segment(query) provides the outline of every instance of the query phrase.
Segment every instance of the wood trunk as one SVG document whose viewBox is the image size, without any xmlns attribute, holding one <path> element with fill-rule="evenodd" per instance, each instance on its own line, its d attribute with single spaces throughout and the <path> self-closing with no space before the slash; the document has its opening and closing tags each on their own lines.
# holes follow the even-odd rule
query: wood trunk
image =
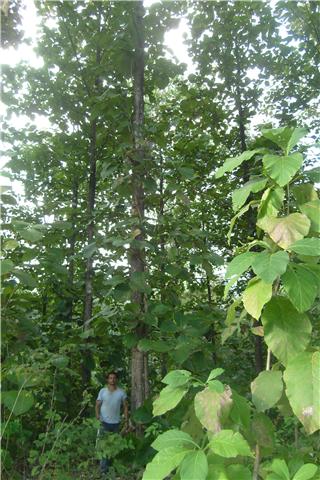
<svg viewBox="0 0 320 480">
<path fill-rule="evenodd" d="M 145 158 L 144 135 L 144 29 L 143 21 L 144 10 L 142 1 L 135 2 L 134 15 L 135 34 L 136 41 L 133 70 L 133 94 L 134 98 L 133 119 L 133 147 L 134 152 L 130 159 L 131 163 L 132 173 L 133 194 L 132 199 L 132 216 L 136 221 L 132 228 L 135 233 L 135 239 L 138 243 L 144 241 L 144 193 L 143 182 L 145 174 L 144 160 Z M 132 412 L 141 406 L 149 394 L 148 367 L 148 361 L 146 353 L 140 351 L 137 346 L 132 349 L 131 362 L 131 408 Z M 136 334 L 139 340 L 146 335 L 146 325 L 141 322 L 141 317 L 143 318 L 147 305 L 145 294 L 137 290 L 132 292 L 132 302 L 138 305 L 140 314 L 137 319 Z M 145 252 L 143 248 L 131 247 L 129 251 L 129 261 L 131 274 L 145 272 Z"/>
</svg>

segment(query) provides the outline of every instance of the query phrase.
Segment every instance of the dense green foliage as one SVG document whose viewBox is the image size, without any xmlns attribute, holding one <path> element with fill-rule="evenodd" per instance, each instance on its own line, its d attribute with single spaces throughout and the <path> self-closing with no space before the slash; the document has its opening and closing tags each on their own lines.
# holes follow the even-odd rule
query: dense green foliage
<svg viewBox="0 0 320 480">
<path fill-rule="evenodd" d="M 98 479 L 98 460 L 106 453 L 114 460 L 112 473 L 123 479 L 161 480 L 167 477 L 179 480 L 306 480 L 319 477 L 319 355 L 320 231 L 319 168 L 315 164 L 319 131 L 318 111 L 320 2 L 153 2 L 139 18 L 140 2 L 77 2 L 40 0 L 35 3 L 40 23 L 36 51 L 43 65 L 36 68 L 25 62 L 14 66 L 4 65 L 2 98 L 7 114 L 3 126 L 4 150 L 9 159 L 2 173 L 12 180 L 13 188 L 2 188 L 2 330 L 3 390 L 1 399 L 3 479 Z M 97 422 L 93 420 L 96 395 L 110 369 L 116 369 L 132 403 L 130 434 L 97 438 Z M 186 40 L 193 73 L 169 54 L 164 34 L 177 27 L 182 17 L 189 28 Z M 4 48 L 22 45 L 20 2 L 13 2 L 5 26 Z M 142 57 L 144 113 L 137 130 L 137 59 Z M 141 353 L 143 386 L 130 382 L 130 367 L 137 352 Z M 15 124 L 16 114 L 28 120 L 22 129 Z M 136 401 L 143 387 L 145 402 Z"/>
</svg>

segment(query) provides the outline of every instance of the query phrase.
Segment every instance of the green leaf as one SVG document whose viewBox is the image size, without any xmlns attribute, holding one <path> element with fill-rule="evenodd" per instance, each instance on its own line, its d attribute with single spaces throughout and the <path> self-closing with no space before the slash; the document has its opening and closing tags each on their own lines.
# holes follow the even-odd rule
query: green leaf
<svg viewBox="0 0 320 480">
<path fill-rule="evenodd" d="M 296 473 L 293 478 L 293 480 L 308 480 L 312 479 L 317 472 L 318 471 L 318 467 L 313 464 L 309 463 L 300 467 L 300 468 Z"/>
<path fill-rule="evenodd" d="M 26 286 L 32 289 L 36 288 L 37 286 L 37 282 L 35 278 L 30 274 L 16 268 L 13 270 L 13 274 Z"/>
<path fill-rule="evenodd" d="M 228 474 L 227 480 L 252 480 L 252 475 L 248 467 L 245 466 L 240 464 L 235 464 L 227 466 L 227 476 Z M 225 480 L 220 478 L 219 480 Z"/>
<path fill-rule="evenodd" d="M 169 343 L 163 340 L 156 340 L 141 339 L 138 344 L 138 346 L 139 350 L 144 351 L 152 351 L 160 353 L 164 353 L 170 351 L 172 347 Z"/>
<path fill-rule="evenodd" d="M 224 290 L 224 294 L 223 299 L 225 300 L 227 297 L 230 290 L 233 285 L 237 283 L 237 282 L 241 276 L 242 275 L 236 275 L 238 276 L 233 276 L 230 281 L 226 284 Z"/>
<path fill-rule="evenodd" d="M 251 424 L 252 433 L 255 441 L 261 446 L 268 448 L 272 448 L 274 444 L 275 440 L 274 435 L 274 427 L 272 421 L 263 413 L 256 413 L 253 418 Z"/>
<path fill-rule="evenodd" d="M 163 378 L 162 382 L 171 386 L 174 387 L 185 385 L 189 381 L 192 373 L 186 370 L 175 370 L 170 372 Z"/>
<path fill-rule="evenodd" d="M 232 388 L 232 396 L 233 402 L 230 413 L 230 417 L 233 422 L 241 426 L 246 429 L 249 429 L 250 424 L 251 408 L 248 402 L 244 397 L 240 395 Z"/>
<path fill-rule="evenodd" d="M 8 391 L 2 392 L 1 397 L 1 401 L 9 410 L 13 412 L 13 414 L 17 416 L 25 413 L 30 410 L 34 403 L 34 398 L 31 392 L 27 391 L 23 391 Z"/>
<path fill-rule="evenodd" d="M 218 380 L 213 380 L 209 382 L 208 383 L 208 388 L 212 391 L 218 392 L 219 393 L 223 393 L 224 389 L 224 387 L 223 383 Z"/>
<path fill-rule="evenodd" d="M 232 196 L 232 201 L 233 209 L 236 213 L 243 205 L 245 203 L 251 192 L 256 193 L 263 189 L 267 183 L 267 179 L 264 177 L 256 177 L 251 179 L 247 182 L 239 189 L 233 191 Z"/>
<path fill-rule="evenodd" d="M 256 255 L 252 263 L 252 268 L 255 274 L 261 278 L 264 282 L 268 283 L 272 283 L 277 277 L 282 275 L 286 271 L 289 260 L 289 256 L 287 252 L 281 251 L 275 253 L 271 253 L 267 251 L 256 254 Z"/>
<path fill-rule="evenodd" d="M 62 355 L 55 355 L 51 358 L 51 362 L 55 367 L 60 368 L 64 368 L 68 365 L 69 361 L 69 360 L 66 356 Z"/>
<path fill-rule="evenodd" d="M 208 463 L 207 458 L 203 450 L 198 450 L 187 453 L 182 461 L 179 472 L 181 480 L 193 480 L 195 479 L 200 480 L 204 480 L 207 478 L 208 470 Z"/>
<path fill-rule="evenodd" d="M 294 153 L 289 156 L 280 156 L 276 155 L 268 154 L 263 157 L 263 164 L 265 169 L 267 173 L 281 188 L 290 182 L 300 168 L 303 162 L 303 158 L 302 154 L 298 153 Z"/>
<path fill-rule="evenodd" d="M 262 323 L 264 327 L 264 338 L 266 343 L 276 357 L 285 365 L 292 359 L 306 348 L 309 343 L 311 334 L 312 327 L 307 315 L 299 313 L 286 297 L 272 297 L 272 299 L 266 307 L 262 315 Z"/>
<path fill-rule="evenodd" d="M 228 244 L 229 242 L 230 244 L 231 236 L 236 220 L 246 213 L 252 206 L 254 206 L 258 205 L 259 201 L 253 200 L 252 200 L 238 211 L 238 213 L 232 218 L 230 222 L 230 225 L 227 235 Z"/>
<path fill-rule="evenodd" d="M 314 188 L 313 184 L 307 183 L 305 184 L 297 185 L 292 187 L 292 192 L 296 200 L 298 205 L 301 205 L 310 201 L 317 200 L 318 198 L 317 192 Z"/>
<path fill-rule="evenodd" d="M 208 387 L 196 394 L 194 401 L 195 411 L 197 417 L 205 428 L 209 431 L 215 433 L 221 429 L 221 422 L 227 417 L 232 404 L 232 393 L 229 387 L 222 393 L 211 391 Z"/>
<path fill-rule="evenodd" d="M 265 217 L 276 217 L 279 211 L 281 210 L 285 196 L 284 190 L 278 186 L 273 189 L 269 188 L 263 193 L 258 211 L 258 221 L 261 225 Z"/>
<path fill-rule="evenodd" d="M 33 228 L 27 228 L 29 229 L 19 230 L 19 233 L 23 239 L 29 242 L 34 243 L 35 243 L 42 239 L 43 235 L 43 232 L 40 232 L 40 231 Z"/>
<path fill-rule="evenodd" d="M 262 371 L 258 376 L 251 384 L 252 400 L 257 409 L 257 411 L 262 412 L 274 406 L 280 399 L 283 391 L 282 374 L 280 371 Z"/>
<path fill-rule="evenodd" d="M 286 386 L 286 393 L 293 411 L 303 425 L 309 435 L 320 429 L 320 352 L 302 352 L 294 357 L 288 364 L 284 374 L 284 379 Z"/>
<path fill-rule="evenodd" d="M 316 167 L 314 168 L 309 170 L 305 170 L 303 173 L 311 182 L 316 183 L 320 183 L 320 167 Z"/>
<path fill-rule="evenodd" d="M 159 435 L 156 439 L 151 445 L 155 450 L 159 451 L 166 448 L 178 446 L 179 447 L 184 447 L 184 449 L 188 448 L 192 448 L 196 445 L 192 438 L 189 434 L 184 432 L 180 430 L 169 430 Z"/>
<path fill-rule="evenodd" d="M 290 480 L 290 475 L 288 467 L 285 461 L 281 459 L 275 459 L 272 463 L 271 467 L 274 473 L 275 473 L 283 480 Z"/>
<path fill-rule="evenodd" d="M 281 277 L 281 279 L 285 290 L 294 307 L 300 312 L 304 312 L 312 307 L 318 291 L 318 286 L 313 272 L 309 270 L 302 264 L 290 263 L 287 272 Z"/>
<path fill-rule="evenodd" d="M 5 275 L 6 274 L 13 270 L 15 266 L 13 262 L 11 260 L 7 259 L 3 260 L 1 260 L 1 275 Z"/>
<path fill-rule="evenodd" d="M 237 319 L 236 316 L 236 312 L 237 308 L 241 305 L 242 301 L 242 299 L 240 298 L 235 299 L 233 302 L 229 307 L 227 311 L 227 316 L 225 322 L 226 325 L 229 326 L 235 323 L 236 323 Z"/>
<path fill-rule="evenodd" d="M 299 141 L 302 138 L 307 134 L 307 129 L 303 128 L 285 127 L 279 127 L 281 128 L 269 129 L 262 129 L 262 135 L 270 140 L 281 148 L 285 153 L 289 153 L 292 149 Z"/>
<path fill-rule="evenodd" d="M 256 253 L 254 252 L 246 252 L 244 253 L 239 255 L 234 258 L 231 262 L 227 264 L 227 269 L 225 274 L 225 278 L 230 278 L 237 275 L 238 276 L 242 275 L 251 266 L 256 255 Z"/>
<path fill-rule="evenodd" d="M 131 289 L 131 290 L 135 291 L 136 290 L 140 292 L 146 293 L 150 293 L 151 290 L 149 286 L 146 281 L 146 276 L 145 272 L 133 272 L 131 275 L 129 284 Z"/>
<path fill-rule="evenodd" d="M 311 221 L 311 230 L 315 232 L 320 233 L 320 199 L 311 201 L 299 206 L 300 209 L 302 213 L 306 215 Z"/>
<path fill-rule="evenodd" d="M 154 416 L 161 415 L 174 408 L 181 400 L 187 392 L 188 390 L 187 388 L 179 387 L 173 387 L 169 385 L 163 389 L 160 393 L 159 397 L 154 401 L 153 406 L 153 412 Z"/>
<path fill-rule="evenodd" d="M 11 251 L 12 251 L 19 247 L 19 243 L 15 240 L 14 239 L 10 239 L 6 241 L 5 242 L 3 246 L 4 250 Z"/>
<path fill-rule="evenodd" d="M 93 255 L 97 250 L 98 252 L 98 246 L 97 248 L 96 242 L 93 242 L 87 245 L 83 248 L 83 256 L 87 259 L 93 256 Z"/>
<path fill-rule="evenodd" d="M 305 215 L 298 213 L 294 213 L 284 217 L 276 218 L 274 217 L 270 217 L 265 220 L 263 224 L 259 223 L 259 226 L 269 234 L 272 240 L 282 248 L 287 249 L 295 242 L 301 239 L 308 234 L 310 227 L 310 221 Z"/>
<path fill-rule="evenodd" d="M 297 241 L 290 245 L 290 246 L 289 250 L 294 252 L 300 255 L 315 256 L 320 256 L 320 238 L 305 238 Z"/>
<path fill-rule="evenodd" d="M 252 456 L 252 454 L 249 445 L 240 433 L 229 430 L 222 430 L 213 436 L 209 444 L 211 449 L 214 453 L 223 457 L 229 458 L 233 458 L 239 455 L 244 456 Z"/>
<path fill-rule="evenodd" d="M 191 179 L 193 178 L 195 173 L 193 168 L 183 167 L 179 167 L 181 168 L 178 168 L 179 173 L 185 178 L 187 179 Z"/>
<path fill-rule="evenodd" d="M 256 277 L 249 281 L 249 283 L 243 294 L 243 303 L 246 310 L 250 315 L 256 319 L 260 319 L 261 312 L 265 304 L 269 302 L 272 296 L 272 283 L 266 283 L 262 280 Z"/>
<path fill-rule="evenodd" d="M 265 149 L 255 149 L 257 150 L 247 151 L 243 152 L 242 154 L 236 157 L 230 158 L 228 158 L 225 162 L 217 171 L 215 175 L 216 178 L 219 178 L 223 176 L 226 172 L 229 172 L 233 170 L 239 166 L 245 161 L 249 160 L 255 155 L 258 153 L 263 153 Z"/>
<path fill-rule="evenodd" d="M 224 371 L 224 369 L 220 368 L 216 368 L 212 370 L 211 371 L 207 379 L 207 383 L 208 382 L 212 380 L 221 375 Z"/>
<path fill-rule="evenodd" d="M 142 480 L 162 480 L 169 475 L 172 471 L 178 467 L 189 450 L 177 446 L 164 449 L 157 453 L 151 462 L 147 466 L 143 476 Z"/>
</svg>

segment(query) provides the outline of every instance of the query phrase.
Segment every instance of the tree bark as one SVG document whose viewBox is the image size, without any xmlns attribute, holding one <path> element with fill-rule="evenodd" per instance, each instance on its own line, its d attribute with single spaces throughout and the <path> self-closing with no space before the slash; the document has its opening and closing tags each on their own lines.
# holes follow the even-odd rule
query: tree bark
<svg viewBox="0 0 320 480">
<path fill-rule="evenodd" d="M 140 242 L 144 241 L 144 214 L 145 206 L 143 181 L 145 173 L 144 158 L 145 160 L 144 141 L 144 27 L 144 23 L 143 18 L 144 14 L 143 1 L 136 1 L 134 9 L 134 19 L 136 43 L 134 56 L 133 75 L 133 100 L 134 104 L 133 115 L 133 147 L 134 153 L 131 159 L 133 192 L 132 203 L 132 216 L 136 221 L 133 227 L 133 231 L 138 233 L 135 237 L 136 242 Z M 148 362 L 146 354 L 138 349 L 137 346 L 132 349 L 131 362 L 131 408 L 132 412 L 141 406 L 147 397 L 149 392 L 148 371 Z M 146 326 L 140 319 L 144 314 L 146 310 L 146 298 L 145 294 L 137 290 L 132 292 L 132 302 L 138 305 L 139 311 L 138 322 L 135 331 L 139 340 L 146 336 Z M 145 253 L 144 248 L 138 248 L 134 246 L 129 249 L 129 262 L 131 275 L 137 273 L 141 273 L 145 272 Z"/>
<path fill-rule="evenodd" d="M 89 157 L 89 182 L 87 206 L 87 217 L 89 222 L 87 229 L 87 244 L 89 245 L 93 243 L 94 235 L 94 220 L 93 218 L 95 202 L 96 182 L 96 137 L 97 123 L 95 119 L 91 126 L 90 150 Z M 93 294 L 93 255 L 91 255 L 86 259 L 85 274 L 85 288 L 84 301 L 83 324 L 83 329 L 86 330 L 89 328 L 89 321 L 92 316 Z M 82 375 L 83 381 L 86 386 L 90 383 L 91 375 L 91 355 L 89 351 L 84 351 L 83 358 L 83 364 Z"/>
<path fill-rule="evenodd" d="M 87 217 L 88 221 L 87 232 L 87 245 L 93 244 L 95 227 L 94 216 L 96 189 L 96 174 L 97 152 L 97 121 L 95 118 L 91 123 L 89 155 L 89 181 L 87 203 Z M 92 254 L 86 259 L 85 278 L 85 292 L 84 301 L 83 324 L 83 329 L 86 330 L 89 328 L 89 322 L 92 316 L 93 296 L 93 277 L 94 273 L 93 268 L 93 256 Z M 90 384 L 92 367 L 93 361 L 91 352 L 87 350 L 83 352 L 83 361 L 82 376 L 85 387 Z M 97 47 L 96 54 L 96 66 L 100 65 L 101 61 L 101 51 L 100 47 Z M 98 15 L 98 30 L 100 33 L 101 27 L 101 11 L 99 8 Z M 99 89 L 101 82 L 98 76 L 95 80 L 95 87 L 94 91 Z"/>
<path fill-rule="evenodd" d="M 74 259 L 76 239 L 77 235 L 76 226 L 76 216 L 78 204 L 78 195 L 79 189 L 78 178 L 74 175 L 72 187 L 72 209 L 70 219 L 72 227 L 71 234 L 69 240 L 70 246 L 69 250 L 68 281 L 68 292 L 67 313 L 67 317 L 70 322 L 72 322 L 73 314 L 73 307 L 74 297 L 73 293 L 74 275 Z"/>
</svg>

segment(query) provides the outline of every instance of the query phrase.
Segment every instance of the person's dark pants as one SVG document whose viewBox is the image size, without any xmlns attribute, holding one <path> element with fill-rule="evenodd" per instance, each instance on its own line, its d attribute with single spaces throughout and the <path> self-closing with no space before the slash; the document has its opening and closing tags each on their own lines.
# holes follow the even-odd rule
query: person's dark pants
<svg viewBox="0 0 320 480">
<path fill-rule="evenodd" d="M 101 422 L 101 425 L 99 433 L 101 435 L 105 434 L 107 432 L 111 432 L 115 433 L 119 431 L 119 427 L 120 423 L 114 423 Z M 107 473 L 109 468 L 110 467 L 112 462 L 110 459 L 105 458 L 100 461 L 100 466 L 102 474 L 103 473 Z"/>
</svg>

